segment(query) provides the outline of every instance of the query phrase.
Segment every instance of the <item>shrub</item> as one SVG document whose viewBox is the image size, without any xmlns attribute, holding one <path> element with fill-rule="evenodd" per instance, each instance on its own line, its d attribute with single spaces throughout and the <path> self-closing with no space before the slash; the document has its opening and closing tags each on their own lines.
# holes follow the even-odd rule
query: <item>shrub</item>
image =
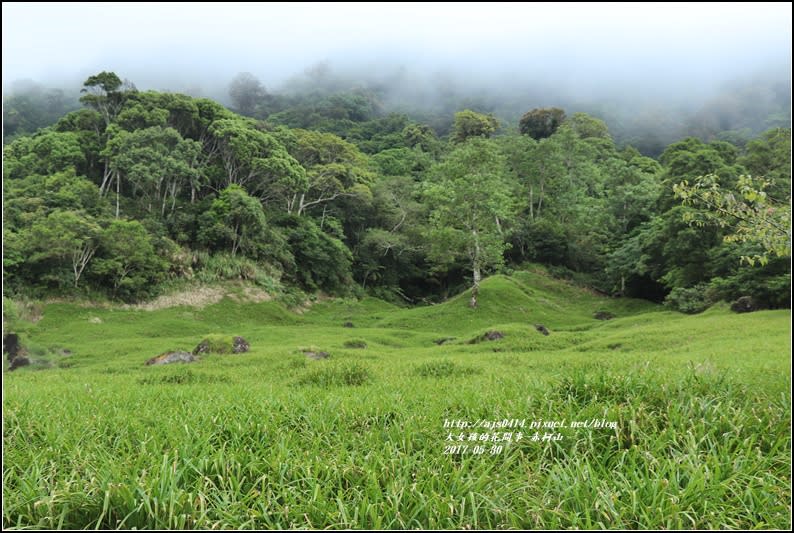
<svg viewBox="0 0 794 533">
<path fill-rule="evenodd" d="M 694 314 L 702 312 L 715 302 L 711 293 L 708 289 L 708 284 L 701 283 L 687 288 L 681 287 L 674 288 L 665 298 L 664 305 L 683 313 Z"/>
</svg>

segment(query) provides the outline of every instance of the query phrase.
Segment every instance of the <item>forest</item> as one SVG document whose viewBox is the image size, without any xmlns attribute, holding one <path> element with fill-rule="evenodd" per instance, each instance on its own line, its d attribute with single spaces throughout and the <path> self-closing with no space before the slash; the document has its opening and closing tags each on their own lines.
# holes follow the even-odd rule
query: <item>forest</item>
<svg viewBox="0 0 794 533">
<path fill-rule="evenodd" d="M 3 529 L 295 530 L 791 530 L 791 4 L 517 3 L 3 3 Z"/>
<path fill-rule="evenodd" d="M 767 120 L 760 120 L 755 107 L 746 113 L 753 123 L 715 113 L 710 121 L 701 113 L 698 127 L 660 147 L 641 142 L 622 130 L 616 139 L 607 122 L 587 113 L 547 107 L 495 113 L 487 103 L 454 98 L 434 111 L 396 112 L 377 89 L 347 86 L 326 72 L 314 72 L 289 92 L 269 92 L 255 75 L 241 72 L 228 85 L 228 107 L 210 99 L 163 91 L 141 91 L 114 72 L 103 71 L 87 78 L 79 94 L 29 84 L 4 97 L 4 295 L 78 297 L 140 302 L 174 288 L 223 280 L 247 280 L 275 294 L 299 299 L 305 294 L 377 297 L 402 306 L 435 303 L 471 287 L 475 306 L 479 280 L 493 273 L 509 273 L 527 263 L 543 264 L 556 276 L 605 295 L 648 299 L 687 313 L 697 313 L 717 302 L 752 297 L 756 309 L 790 307 L 790 246 L 791 132 L 779 105 L 766 106 Z"/>
</svg>

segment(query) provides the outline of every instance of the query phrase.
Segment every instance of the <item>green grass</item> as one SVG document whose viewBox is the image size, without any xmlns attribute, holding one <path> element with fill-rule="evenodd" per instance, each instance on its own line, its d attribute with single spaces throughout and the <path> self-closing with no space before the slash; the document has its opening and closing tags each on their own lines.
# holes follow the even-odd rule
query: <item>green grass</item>
<svg viewBox="0 0 794 533">
<path fill-rule="evenodd" d="M 4 528 L 459 528 L 787 529 L 791 525 L 790 312 L 771 310 L 737 316 L 722 305 L 696 316 L 685 316 L 645 302 L 602 298 L 546 276 L 540 270 L 490 278 L 482 284 L 480 309 L 470 310 L 465 294 L 433 307 L 402 309 L 374 299 L 325 301 L 298 315 L 274 301 L 243 304 L 228 298 L 202 309 L 182 307 L 148 311 L 95 308 L 63 303 L 45 305 L 42 320 L 25 328 L 25 339 L 51 362 L 47 369 L 24 368 L 4 375 Z M 480 444 L 446 439 L 485 430 L 444 428 L 445 420 L 525 420 L 525 428 L 499 429 L 514 434 L 498 453 L 459 453 L 445 453 L 446 446 Z M 243 335 L 252 349 L 239 357 L 207 357 L 196 363 L 146 367 L 145 360 L 167 350 L 192 350 L 201 339 L 211 335 Z M 615 428 L 559 428 L 560 441 L 531 441 L 533 421 L 615 421 Z M 308 345 L 332 354 L 328 360 L 309 360 L 300 350 Z M 467 343 L 492 329 L 505 333 L 501 340 Z M 615 314 L 613 321 L 594 320 L 597 309 Z M 552 333 L 543 337 L 533 326 L 541 323 Z M 440 346 L 433 341 L 454 337 Z"/>
</svg>

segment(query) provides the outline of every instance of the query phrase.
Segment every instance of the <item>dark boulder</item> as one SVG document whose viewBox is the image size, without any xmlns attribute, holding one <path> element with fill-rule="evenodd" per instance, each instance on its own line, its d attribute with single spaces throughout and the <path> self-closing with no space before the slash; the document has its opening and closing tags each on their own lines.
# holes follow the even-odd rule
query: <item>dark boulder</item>
<svg viewBox="0 0 794 533">
<path fill-rule="evenodd" d="M 484 340 L 486 340 L 491 341 L 500 339 L 504 337 L 504 333 L 497 331 L 489 331 L 484 334 Z"/>
<path fill-rule="evenodd" d="M 550 333 L 549 331 L 544 325 L 540 324 L 535 324 L 535 329 L 539 332 L 543 334 L 544 336 L 548 336 Z"/>
<path fill-rule="evenodd" d="M 233 350 L 232 348 L 233 353 L 244 353 L 250 351 L 250 345 L 243 337 L 235 336 L 233 342 Z"/>
<path fill-rule="evenodd" d="M 210 342 L 205 339 L 198 344 L 194 349 L 192 353 L 194 355 L 206 354 L 210 353 Z"/>
<path fill-rule="evenodd" d="M 208 335 L 193 350 L 193 355 L 208 354 L 236 354 L 248 352 L 250 349 L 250 345 L 243 337 L 237 336 L 232 337 L 223 335 Z"/>
<path fill-rule="evenodd" d="M 29 365 L 32 362 L 28 358 L 22 355 L 18 355 L 10 361 L 9 367 L 9 371 L 15 370 L 15 369 L 20 367 Z"/>
<path fill-rule="evenodd" d="M 150 359 L 146 361 L 145 365 L 158 365 L 176 363 L 188 363 L 197 361 L 197 360 L 192 353 L 181 351 L 175 351 L 171 352 L 166 352 Z"/>
<path fill-rule="evenodd" d="M 756 311 L 764 309 L 766 307 L 749 295 L 741 297 L 731 304 L 731 310 L 738 313 L 743 313 Z"/>
<path fill-rule="evenodd" d="M 21 350 L 21 346 L 19 340 L 19 336 L 15 333 L 9 333 L 4 335 L 3 342 L 3 352 L 6 356 L 10 363 L 19 354 Z"/>
<path fill-rule="evenodd" d="M 470 340 L 467 344 L 475 344 L 479 343 L 483 341 L 492 341 L 504 338 L 505 335 L 501 331 L 492 330 L 494 331 L 489 331 L 475 338 Z"/>
</svg>

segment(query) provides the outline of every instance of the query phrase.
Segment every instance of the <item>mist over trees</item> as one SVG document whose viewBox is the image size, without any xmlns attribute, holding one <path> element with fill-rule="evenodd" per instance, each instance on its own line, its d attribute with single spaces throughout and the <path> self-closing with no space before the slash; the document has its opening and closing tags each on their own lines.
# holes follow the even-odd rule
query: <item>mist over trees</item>
<svg viewBox="0 0 794 533">
<path fill-rule="evenodd" d="M 397 302 L 417 303 L 437 300 L 470 287 L 474 306 L 481 277 L 529 262 L 544 263 L 559 275 L 611 295 L 648 298 L 690 313 L 716 302 L 750 295 L 769 308 L 789 305 L 788 250 L 778 241 L 770 255 L 762 225 L 711 215 L 713 204 L 724 198 L 698 180 L 705 176 L 721 191 L 756 191 L 753 206 L 779 209 L 775 221 L 790 219 L 790 128 L 772 127 L 758 135 L 753 128 L 779 124 L 787 111 L 778 94 L 747 108 L 717 107 L 735 112 L 714 122 L 729 129 L 665 143 L 658 158 L 643 153 L 613 131 L 609 120 L 559 107 L 528 107 L 506 119 L 497 105 L 461 100 L 459 108 L 415 114 L 395 112 L 387 87 L 350 86 L 324 64 L 291 81 L 294 92 L 265 89 L 265 84 L 249 72 L 236 76 L 227 84 L 229 109 L 210 99 L 143 89 L 108 70 L 84 79 L 80 109 L 67 112 L 48 125 L 46 115 L 32 114 L 33 133 L 17 128 L 4 145 L 4 271 L 7 291 L 34 294 L 98 294 L 130 302 L 150 297 L 174 283 L 242 278 L 274 290 L 322 291 L 333 294 L 371 294 Z M 25 117 L 27 108 L 14 107 L 24 93 L 15 93 L 4 110 Z M 751 268 L 743 258 L 764 258 Z M 688 183 L 700 184 L 697 190 L 681 188 Z M 765 179 L 749 183 L 747 174 Z"/>
</svg>

